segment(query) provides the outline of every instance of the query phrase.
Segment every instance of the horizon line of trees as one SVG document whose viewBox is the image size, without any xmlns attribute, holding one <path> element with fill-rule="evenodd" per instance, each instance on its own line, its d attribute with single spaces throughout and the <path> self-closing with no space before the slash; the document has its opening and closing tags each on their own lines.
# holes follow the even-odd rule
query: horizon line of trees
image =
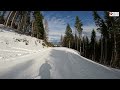
<svg viewBox="0 0 120 90">
<path fill-rule="evenodd" d="M 81 21 L 78 16 L 76 16 L 75 25 L 74 24 L 75 30 L 75 34 L 73 34 L 72 30 L 68 22 L 68 25 L 67 23 L 65 34 L 63 37 L 61 34 L 61 44 L 62 46 L 74 49 L 80 52 L 80 56 L 81 55 L 96 62 L 112 67 L 116 68 L 120 68 L 120 17 L 110 17 L 108 11 L 104 11 L 104 17 L 101 17 L 98 13 L 97 11 L 93 11 L 93 18 L 95 23 L 97 27 L 97 31 L 102 34 L 99 40 L 96 39 L 96 30 L 93 29 L 91 33 L 91 36 L 90 41 L 87 36 L 82 36 L 83 27 L 82 29 L 82 27 L 83 25 Z"/>
</svg>

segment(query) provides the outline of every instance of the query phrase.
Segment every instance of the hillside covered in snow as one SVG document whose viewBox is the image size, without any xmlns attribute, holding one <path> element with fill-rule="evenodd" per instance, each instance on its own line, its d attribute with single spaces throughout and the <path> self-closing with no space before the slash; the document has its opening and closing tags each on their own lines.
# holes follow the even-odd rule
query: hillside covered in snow
<svg viewBox="0 0 120 90">
<path fill-rule="evenodd" d="M 14 30 L 9 28 L 3 27 L 5 26 L 1 24 L 0 27 L 0 61 L 3 60 L 10 58 L 17 57 L 19 56 L 28 54 L 36 52 L 43 50 L 43 48 L 46 48 L 46 45 L 43 40 L 38 39 L 34 37 L 24 35 L 16 33 L 15 31 L 14 33 Z"/>
</svg>

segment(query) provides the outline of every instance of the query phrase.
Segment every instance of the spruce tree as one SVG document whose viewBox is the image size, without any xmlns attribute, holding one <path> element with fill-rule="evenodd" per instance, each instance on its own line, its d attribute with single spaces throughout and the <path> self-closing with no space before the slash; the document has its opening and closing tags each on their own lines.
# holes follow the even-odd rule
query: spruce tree
<svg viewBox="0 0 120 90">
<path fill-rule="evenodd" d="M 91 40 L 90 44 L 91 50 L 91 56 L 92 60 L 95 60 L 95 50 L 96 38 L 96 33 L 94 29 L 93 28 L 91 35 Z"/>
<path fill-rule="evenodd" d="M 76 16 L 75 27 L 75 28 L 77 31 L 79 35 L 79 38 L 80 42 L 79 40 L 80 44 L 80 50 L 78 50 L 78 38 L 77 41 L 77 50 L 80 51 L 81 54 L 81 40 L 82 32 L 83 28 L 82 27 L 83 25 L 81 21 L 78 16 Z"/>
<path fill-rule="evenodd" d="M 105 64 L 107 60 L 107 42 L 109 33 L 108 35 L 108 29 L 106 24 L 104 20 L 104 19 L 101 18 L 95 10 L 93 13 L 93 14 L 96 26 L 99 27 L 97 29 L 101 34 L 101 61 L 102 59 L 104 64 Z"/>
<path fill-rule="evenodd" d="M 37 38 L 45 40 L 44 39 L 44 32 L 45 34 L 43 23 L 43 17 L 41 12 L 39 11 L 34 11 L 34 15 L 36 28 L 35 28 L 37 32 Z"/>
<path fill-rule="evenodd" d="M 73 37 L 72 30 L 69 24 L 67 24 L 66 30 L 65 33 L 64 39 L 63 43 L 64 41 L 64 46 L 65 46 L 69 48 L 71 48 L 73 41 Z"/>
<path fill-rule="evenodd" d="M 85 42 L 85 57 L 88 58 L 89 58 L 89 53 L 90 55 L 89 50 L 89 40 L 87 36 L 86 35 Z"/>
</svg>

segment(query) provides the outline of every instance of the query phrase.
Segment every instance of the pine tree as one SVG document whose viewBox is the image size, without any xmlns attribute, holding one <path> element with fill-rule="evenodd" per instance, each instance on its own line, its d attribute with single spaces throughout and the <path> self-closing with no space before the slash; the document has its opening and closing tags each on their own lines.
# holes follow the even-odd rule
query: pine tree
<svg viewBox="0 0 120 90">
<path fill-rule="evenodd" d="M 25 16 L 25 11 L 19 11 L 19 19 L 18 17 L 19 20 L 17 30 L 21 32 L 22 34 L 24 31 L 24 27 L 23 27 L 25 22 L 24 21 L 25 17 L 24 14 Z"/>
<path fill-rule="evenodd" d="M 91 54 L 92 60 L 95 60 L 95 50 L 96 38 L 96 33 L 94 29 L 93 28 L 91 35 L 91 40 L 90 44 L 91 50 Z"/>
<path fill-rule="evenodd" d="M 96 11 L 94 11 L 93 14 L 95 22 L 95 23 L 98 28 L 97 30 L 100 31 L 101 35 L 101 61 L 102 59 L 104 64 L 105 64 L 107 60 L 107 42 L 109 33 L 108 35 L 108 29 L 106 24 L 104 20 L 100 17 Z"/>
<path fill-rule="evenodd" d="M 30 35 L 30 27 L 31 21 L 30 23 L 31 17 L 30 19 L 31 13 L 31 11 L 27 11 L 26 20 L 26 33 Z"/>
<path fill-rule="evenodd" d="M 35 28 L 37 32 L 37 38 L 45 40 L 44 39 L 44 31 L 45 33 L 43 23 L 43 17 L 41 12 L 39 11 L 34 11 L 34 12 L 33 16 L 34 14 L 36 28 Z"/>
<path fill-rule="evenodd" d="M 64 39 L 63 41 L 64 45 L 65 46 L 69 48 L 73 47 L 72 46 L 73 41 L 73 37 L 72 30 L 69 24 L 68 23 L 66 29 Z"/>
<path fill-rule="evenodd" d="M 83 28 L 82 27 L 83 25 L 81 21 L 78 16 L 76 16 L 75 27 L 75 28 L 77 31 L 79 35 L 79 38 L 80 42 L 79 40 L 80 44 L 80 50 L 79 50 L 81 54 L 81 40 L 82 32 Z M 77 51 L 78 49 L 78 38 L 77 40 Z"/>
</svg>

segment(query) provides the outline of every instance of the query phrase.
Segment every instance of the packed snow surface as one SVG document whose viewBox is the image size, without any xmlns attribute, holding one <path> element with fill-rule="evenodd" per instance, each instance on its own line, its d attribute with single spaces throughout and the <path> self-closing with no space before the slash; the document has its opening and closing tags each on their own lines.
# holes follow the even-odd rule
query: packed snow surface
<svg viewBox="0 0 120 90">
<path fill-rule="evenodd" d="M 47 48 L 43 50 L 40 52 L 38 52 L 26 55 L 19 57 L 13 58 L 9 60 L 0 62 L 0 78 L 3 79 L 42 79 L 46 74 L 46 78 L 49 79 L 120 79 L 120 70 L 115 69 L 107 67 L 97 63 L 91 61 L 83 57 L 78 54 L 73 50 L 66 48 L 62 47 L 58 47 L 56 48 Z M 40 68 L 41 68 L 44 63 L 43 72 L 42 71 L 43 75 L 41 78 L 40 73 Z M 46 63 L 47 62 L 51 67 L 51 69 L 49 69 Z"/>
</svg>

